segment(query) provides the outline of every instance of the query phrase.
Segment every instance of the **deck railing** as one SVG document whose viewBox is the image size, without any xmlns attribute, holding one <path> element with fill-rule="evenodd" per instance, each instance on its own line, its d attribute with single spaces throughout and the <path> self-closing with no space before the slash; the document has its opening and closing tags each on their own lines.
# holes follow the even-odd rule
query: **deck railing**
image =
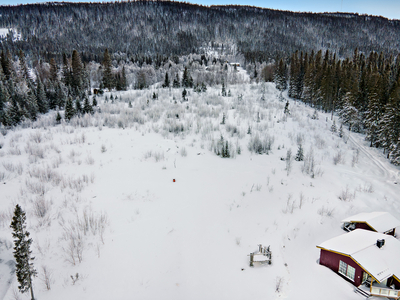
<svg viewBox="0 0 400 300">
<path fill-rule="evenodd" d="M 396 298 L 394 299 L 400 298 L 400 290 L 396 290 L 387 288 L 383 288 L 375 286 L 372 286 L 370 291 L 371 293 L 371 295 L 378 296 L 383 296 L 391 298 Z"/>
</svg>

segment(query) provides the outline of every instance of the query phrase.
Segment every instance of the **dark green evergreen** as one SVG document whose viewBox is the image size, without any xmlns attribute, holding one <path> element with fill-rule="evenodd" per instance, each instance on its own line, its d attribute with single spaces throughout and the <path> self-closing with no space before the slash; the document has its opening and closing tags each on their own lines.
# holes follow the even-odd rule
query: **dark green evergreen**
<svg viewBox="0 0 400 300">
<path fill-rule="evenodd" d="M 15 208 L 13 218 L 10 226 L 13 230 L 12 235 L 14 239 L 14 252 L 13 252 L 16 263 L 16 270 L 15 270 L 17 278 L 19 284 L 18 288 L 21 293 L 26 293 L 24 292 L 30 291 L 31 296 L 31 300 L 35 300 L 33 292 L 32 279 L 38 274 L 33 265 L 34 257 L 31 256 L 32 252 L 30 249 L 33 240 L 29 237 L 30 235 L 26 228 L 26 214 L 17 203 Z"/>
</svg>

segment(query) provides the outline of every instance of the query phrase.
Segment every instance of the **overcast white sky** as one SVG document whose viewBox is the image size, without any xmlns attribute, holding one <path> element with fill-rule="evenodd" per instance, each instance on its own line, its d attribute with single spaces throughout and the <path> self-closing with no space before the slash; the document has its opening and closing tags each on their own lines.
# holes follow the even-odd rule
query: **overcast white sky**
<svg viewBox="0 0 400 300">
<path fill-rule="evenodd" d="M 284 10 L 308 12 L 356 12 L 360 14 L 365 14 L 383 16 L 392 19 L 400 19 L 400 0 L 322 0 L 279 0 L 281 1 L 273 0 L 189 0 L 188 2 L 206 5 L 221 5 L 234 4 L 247 5 Z M 0 0 L 0 4 L 5 5 L 13 5 L 40 2 L 44 2 L 46 1 L 30 0 Z M 69 2 L 86 2 L 84 1 L 73 0 L 75 1 L 66 1 Z"/>
</svg>

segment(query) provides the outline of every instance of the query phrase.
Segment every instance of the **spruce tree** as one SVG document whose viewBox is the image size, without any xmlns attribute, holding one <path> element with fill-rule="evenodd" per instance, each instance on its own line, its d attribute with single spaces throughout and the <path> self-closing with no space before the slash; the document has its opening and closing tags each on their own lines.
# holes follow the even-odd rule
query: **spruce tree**
<svg viewBox="0 0 400 300">
<path fill-rule="evenodd" d="M 75 113 L 79 115 L 82 113 L 82 107 L 81 102 L 79 97 L 77 97 L 75 101 Z"/>
<path fill-rule="evenodd" d="M 275 72 L 274 79 L 275 85 L 276 83 L 276 87 L 279 91 L 283 91 L 286 90 L 287 86 L 287 68 L 285 62 L 282 60 L 284 59 L 280 59 L 278 66 Z"/>
<path fill-rule="evenodd" d="M 34 93 L 30 90 L 29 90 L 27 94 L 26 99 L 27 104 L 26 107 L 28 114 L 29 119 L 33 121 L 35 121 L 37 118 L 38 110 L 38 106 L 36 97 Z"/>
<path fill-rule="evenodd" d="M 83 113 L 91 114 L 93 113 L 93 109 L 91 105 L 87 96 L 85 96 L 84 103 L 82 110 Z"/>
<path fill-rule="evenodd" d="M 75 114 L 75 111 L 73 106 L 73 102 L 71 98 L 69 97 L 66 102 L 65 107 L 65 118 L 66 120 L 70 120 Z"/>
<path fill-rule="evenodd" d="M 38 111 L 43 114 L 47 112 L 48 112 L 48 106 L 46 94 L 44 88 L 44 86 L 41 81 L 39 77 L 37 81 L 36 94 L 38 109 Z"/>
<path fill-rule="evenodd" d="M 164 82 L 162 86 L 164 88 L 169 87 L 170 83 L 169 79 L 168 72 L 166 72 Z"/>
<path fill-rule="evenodd" d="M 65 53 L 63 53 L 63 58 L 62 73 L 62 77 L 63 81 L 66 86 L 70 86 L 72 81 L 72 77 L 70 69 L 70 65 L 69 64 L 68 59 Z"/>
<path fill-rule="evenodd" d="M 54 58 L 51 58 L 50 61 L 50 80 L 52 80 L 54 82 L 58 81 L 58 68 L 56 62 Z"/>
<path fill-rule="evenodd" d="M 379 121 L 381 117 L 381 103 L 380 99 L 379 94 L 380 83 L 381 79 L 378 73 L 378 70 L 376 69 L 371 77 L 368 90 L 368 107 L 365 116 L 364 126 L 366 127 L 367 131 L 366 140 L 370 140 L 370 147 L 375 146 L 377 138 L 379 127 Z"/>
<path fill-rule="evenodd" d="M 187 88 L 192 87 L 193 85 L 193 80 L 190 75 L 188 70 L 186 66 L 183 73 L 182 81 L 182 85 L 180 86 Z"/>
<path fill-rule="evenodd" d="M 77 50 L 73 50 L 72 57 L 72 63 L 71 61 L 72 69 L 72 80 L 71 85 L 73 89 L 73 91 L 76 96 L 80 94 L 82 90 L 84 83 L 84 77 L 83 79 L 84 73 L 83 66 L 81 61 L 80 56 Z"/>
<path fill-rule="evenodd" d="M 298 149 L 295 159 L 297 161 L 303 161 L 304 159 L 304 155 L 303 151 L 304 152 L 301 144 L 300 143 Z"/>
<path fill-rule="evenodd" d="M 56 102 L 55 100 L 56 106 L 61 109 L 63 108 L 67 97 L 65 92 L 63 84 L 59 81 L 58 81 L 55 88 Z"/>
<path fill-rule="evenodd" d="M 125 67 L 123 66 L 120 77 L 120 84 L 121 90 L 126 91 L 127 89 L 127 79 L 126 74 Z"/>
<path fill-rule="evenodd" d="M 179 88 L 180 86 L 180 82 L 179 75 L 177 72 L 176 77 L 173 82 L 173 88 Z"/>
<path fill-rule="evenodd" d="M 56 123 L 59 124 L 61 123 L 61 120 L 62 118 L 59 112 L 57 112 L 56 119 Z"/>
<path fill-rule="evenodd" d="M 104 69 L 103 74 L 103 78 L 102 80 L 103 86 L 111 91 L 114 86 L 113 80 L 112 68 L 112 64 L 111 57 L 109 53 L 108 49 L 106 49 L 104 54 L 103 63 L 103 67 Z"/>
<path fill-rule="evenodd" d="M 17 203 L 14 211 L 14 215 L 10 226 L 13 230 L 12 235 L 14 239 L 14 250 L 13 254 L 16 261 L 16 274 L 19 285 L 18 288 L 21 293 L 24 293 L 30 290 L 31 296 L 31 300 L 34 300 L 34 297 L 32 284 L 32 280 L 37 274 L 32 262 L 35 257 L 31 257 L 31 253 L 30 247 L 33 239 L 29 238 L 30 234 L 26 229 L 26 214 Z"/>
<path fill-rule="evenodd" d="M 19 59 L 20 75 L 20 77 L 28 81 L 29 80 L 31 79 L 30 76 L 28 68 L 26 62 L 24 52 L 21 50 L 20 50 L 18 55 Z"/>
<path fill-rule="evenodd" d="M 96 96 L 94 94 L 92 101 L 92 107 L 96 107 L 98 103 L 97 102 Z"/>
</svg>

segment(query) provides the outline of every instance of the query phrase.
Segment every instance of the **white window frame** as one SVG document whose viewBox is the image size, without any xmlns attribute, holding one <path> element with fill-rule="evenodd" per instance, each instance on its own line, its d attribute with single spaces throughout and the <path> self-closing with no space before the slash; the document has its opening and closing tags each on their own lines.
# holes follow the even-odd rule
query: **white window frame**
<svg viewBox="0 0 400 300">
<path fill-rule="evenodd" d="M 348 278 L 354 282 L 355 276 L 356 269 L 355 268 L 340 260 L 339 262 L 339 266 L 338 273 Z"/>
</svg>

